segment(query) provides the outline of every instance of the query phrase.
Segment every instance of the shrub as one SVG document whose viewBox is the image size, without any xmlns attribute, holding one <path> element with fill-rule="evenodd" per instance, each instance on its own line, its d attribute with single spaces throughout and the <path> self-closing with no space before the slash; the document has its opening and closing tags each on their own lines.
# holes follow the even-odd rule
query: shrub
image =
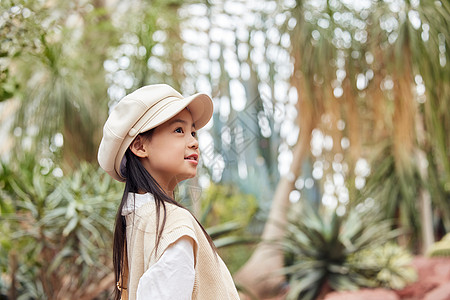
<svg viewBox="0 0 450 300">
<path fill-rule="evenodd" d="M 103 279 L 111 281 L 108 285 L 113 286 L 114 278 L 109 278 L 111 270 L 112 228 L 117 202 L 120 198 L 120 186 L 101 170 L 86 163 L 81 164 L 77 170 L 67 176 L 61 177 L 54 176 L 54 167 L 36 162 L 30 155 L 15 168 L 5 165 L 0 169 L 1 203 L 1 229 L 5 234 L 0 239 L 2 253 L 9 259 L 0 261 L 2 273 L 8 274 L 0 285 L 9 290 L 9 295 L 14 295 L 19 299 L 57 299 L 80 298 L 97 295 Z"/>
<path fill-rule="evenodd" d="M 362 255 L 371 253 L 375 258 L 381 252 L 391 251 L 383 246 L 399 234 L 399 230 L 392 230 L 390 221 L 380 219 L 374 211 L 359 212 L 353 209 L 343 216 L 339 216 L 334 212 L 320 214 L 306 205 L 295 219 L 290 219 L 288 225 L 288 233 L 282 244 L 286 255 L 286 266 L 282 271 L 288 276 L 290 283 L 290 291 L 287 299 L 315 299 L 326 284 L 334 290 L 354 290 L 360 287 L 371 287 L 379 285 L 393 286 L 400 286 L 400 281 L 405 282 L 411 279 L 410 273 L 403 270 L 405 263 L 404 256 L 400 255 L 393 262 L 388 259 L 379 266 L 361 263 Z M 392 257 L 400 253 L 397 247 Z"/>
<path fill-rule="evenodd" d="M 258 205 L 254 196 L 242 193 L 238 188 L 230 185 L 221 185 L 212 183 L 202 194 L 202 211 L 200 219 L 213 239 L 215 244 L 219 249 L 220 254 L 223 259 L 232 273 L 238 270 L 248 259 L 252 252 L 253 245 L 258 239 L 252 236 L 247 230 L 248 226 L 258 209 Z"/>
<path fill-rule="evenodd" d="M 402 289 L 409 283 L 411 283 L 417 280 L 417 275 L 416 270 L 411 266 L 412 256 L 407 250 L 392 242 L 390 242 L 379 246 L 362 250 L 355 253 L 348 258 L 348 264 L 357 272 L 362 275 L 370 281 L 372 287 L 383 287 L 393 289 Z"/>
</svg>

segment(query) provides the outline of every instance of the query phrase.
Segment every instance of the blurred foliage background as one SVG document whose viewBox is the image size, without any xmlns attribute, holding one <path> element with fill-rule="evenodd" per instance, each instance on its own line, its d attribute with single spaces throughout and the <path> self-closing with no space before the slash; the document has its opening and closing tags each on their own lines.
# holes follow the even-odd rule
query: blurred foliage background
<svg viewBox="0 0 450 300">
<path fill-rule="evenodd" d="M 199 135 L 202 164 L 197 177 L 180 185 L 177 196 L 208 228 L 241 289 L 261 298 L 277 293 L 288 281 L 293 300 L 316 296 L 325 283 L 335 289 L 375 286 L 397 288 L 414 279 L 407 265 L 408 255 L 425 253 L 450 230 L 450 69 L 449 65 L 450 3 L 442 0 L 280 0 L 276 1 L 226 0 L 189 1 L 167 0 L 142 1 L 100 0 L 67 1 L 27 0 L 0 2 L 0 118 L 1 124 L 0 211 L 0 295 L 9 299 L 107 299 L 115 285 L 111 273 L 111 242 L 113 218 L 123 187 L 100 171 L 96 161 L 97 149 L 108 112 L 124 95 L 145 84 L 166 82 L 185 94 L 202 91 L 212 95 L 215 106 L 213 119 Z M 364 226 L 366 214 L 373 215 L 373 228 L 384 228 L 378 232 Z M 385 257 L 393 257 L 391 266 L 381 269 Z M 341 249 L 329 257 L 330 244 Z"/>
</svg>

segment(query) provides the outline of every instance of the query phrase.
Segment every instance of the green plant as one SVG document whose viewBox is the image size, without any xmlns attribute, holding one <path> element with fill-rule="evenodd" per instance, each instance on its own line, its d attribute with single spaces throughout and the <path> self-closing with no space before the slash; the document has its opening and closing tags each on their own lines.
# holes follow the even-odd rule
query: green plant
<svg viewBox="0 0 450 300">
<path fill-rule="evenodd" d="M 286 255 L 287 266 L 282 270 L 284 274 L 288 275 L 290 283 L 290 291 L 287 299 L 314 299 L 327 284 L 332 290 L 355 289 L 361 286 L 374 286 L 373 278 L 365 273 L 364 266 L 353 263 L 352 257 L 359 252 L 377 247 L 384 244 L 399 234 L 399 230 L 392 230 L 390 221 L 380 219 L 374 211 L 364 211 L 350 210 L 345 216 L 340 216 L 333 212 L 320 214 L 306 205 L 297 216 L 288 222 L 288 233 L 282 244 Z"/>
<path fill-rule="evenodd" d="M 447 233 L 441 240 L 431 245 L 427 252 L 427 255 L 431 257 L 450 257 L 450 233 Z"/>
<path fill-rule="evenodd" d="M 1 229 L 5 234 L 0 239 L 2 248 L 11 263 L 0 260 L 2 274 L 8 274 L 9 280 L 8 293 L 20 299 L 45 299 L 92 298 L 102 292 L 100 288 L 101 283 L 109 280 L 113 284 L 114 279 L 110 276 L 111 270 L 110 253 L 112 237 L 112 228 L 117 200 L 121 198 L 119 186 L 103 172 L 84 162 L 68 176 L 62 177 L 55 176 L 57 169 L 52 164 L 38 163 L 30 155 L 13 167 L 3 164 L 0 170 L 1 201 L 2 205 L 1 216 Z"/>
<path fill-rule="evenodd" d="M 238 269 L 248 258 L 251 252 L 249 248 L 259 240 L 249 233 L 247 229 L 258 208 L 256 200 L 254 196 L 242 193 L 239 189 L 234 186 L 224 184 L 222 185 L 212 183 L 203 193 L 201 205 L 201 213 L 200 222 L 204 224 L 207 231 L 213 239 L 216 246 L 219 250 L 221 256 L 226 262 L 228 267 L 232 273 Z"/>
<path fill-rule="evenodd" d="M 362 250 L 355 253 L 348 258 L 348 264 L 360 274 L 369 280 L 374 287 L 379 286 L 395 289 L 402 289 L 409 283 L 411 283 L 417 280 L 417 274 L 415 270 L 410 264 L 412 260 L 412 255 L 405 249 L 394 243 L 390 242 L 376 247 Z"/>
<path fill-rule="evenodd" d="M 228 222 L 233 221 L 239 222 L 244 224 L 248 224 L 257 211 L 258 207 L 255 197 L 251 195 L 242 193 L 238 188 L 232 185 L 224 185 L 211 183 L 209 187 L 204 191 L 202 199 L 202 214 L 200 218 L 202 223 L 211 226 Z"/>
</svg>

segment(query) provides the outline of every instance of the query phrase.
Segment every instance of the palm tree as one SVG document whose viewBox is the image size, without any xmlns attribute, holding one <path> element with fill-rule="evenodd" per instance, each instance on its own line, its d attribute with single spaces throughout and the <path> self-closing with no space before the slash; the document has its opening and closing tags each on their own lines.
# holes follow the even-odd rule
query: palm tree
<svg viewBox="0 0 450 300">
<path fill-rule="evenodd" d="M 263 240 L 247 263 L 237 275 L 237 279 L 261 299 L 271 290 L 276 290 L 282 278 L 274 276 L 274 270 L 280 269 L 283 263 L 281 250 L 266 242 L 282 237 L 285 231 L 286 209 L 289 205 L 288 196 L 293 187 L 292 183 L 299 174 L 301 164 L 310 154 L 309 144 L 312 130 L 317 128 L 333 137 L 334 142 L 331 154 L 342 153 L 349 166 L 347 177 L 352 198 L 376 197 L 387 209 L 387 217 L 400 216 L 398 226 L 405 226 L 411 230 L 413 238 L 420 236 L 418 220 L 418 195 L 424 195 L 422 207 L 426 208 L 427 191 L 437 196 L 433 204 L 442 211 L 444 222 L 448 222 L 446 214 L 448 191 L 444 193 L 448 178 L 447 166 L 449 159 L 448 144 L 450 139 L 442 135 L 448 127 L 448 87 L 449 70 L 445 67 L 449 55 L 446 51 L 450 11 L 448 3 L 429 1 L 418 6 L 406 1 L 398 7 L 382 2 L 375 2 L 366 8 L 347 6 L 339 2 L 327 2 L 322 4 L 312 1 L 297 1 L 295 6 L 288 8 L 286 19 L 296 25 L 290 30 L 291 44 L 291 55 L 294 59 L 294 70 L 291 82 L 299 94 L 298 109 L 301 132 L 293 153 L 294 158 L 291 167 L 292 180 L 281 178 L 275 194 L 270 215 L 262 236 Z M 353 184 L 357 174 L 353 172 L 356 160 L 362 156 L 372 160 L 374 172 L 362 193 Z M 437 154 L 426 157 L 432 162 L 430 170 L 439 178 L 431 190 L 425 183 L 427 178 L 423 167 L 419 166 L 417 156 L 430 151 Z M 426 102 L 420 103 L 422 98 L 415 91 L 422 80 L 426 87 Z M 348 138 L 351 146 L 349 150 L 342 149 L 342 137 Z M 262 284 L 260 278 L 265 276 L 277 279 Z M 339 129 L 338 122 L 345 125 L 345 130 Z M 418 18 L 423 26 L 415 28 Z M 421 219 L 430 222 L 429 216 L 424 215 Z M 436 165 L 444 165 L 437 171 Z M 321 155 L 326 159 L 328 153 Z M 388 164 L 385 169 L 381 163 Z"/>
<path fill-rule="evenodd" d="M 23 43 L 31 43 L 30 51 L 19 51 L 13 56 L 9 57 L 10 61 L 9 69 L 19 82 L 19 91 L 13 96 L 20 102 L 15 126 L 22 131 L 21 140 L 32 140 L 32 145 L 22 144 L 26 148 L 48 157 L 54 154 L 62 155 L 64 163 L 70 168 L 77 165 L 79 160 L 93 161 L 96 159 L 97 145 L 102 132 L 100 122 L 106 118 L 107 99 L 106 94 L 107 86 L 104 79 L 103 62 L 108 55 L 107 46 L 115 44 L 115 32 L 103 1 L 96 1 L 93 10 L 86 6 L 75 7 L 58 0 L 47 7 L 47 3 L 18 3 L 8 10 L 16 26 L 23 27 L 18 47 Z M 15 9 L 20 12 L 14 14 Z M 14 26 L 9 30 L 15 30 Z"/>
<path fill-rule="evenodd" d="M 384 179 L 386 183 L 391 182 L 390 189 L 383 189 L 370 184 L 366 188 L 374 192 L 380 191 L 380 200 L 389 208 L 388 217 L 392 217 L 397 213 L 404 217 L 399 226 L 411 229 L 411 236 L 414 242 L 412 246 L 424 253 L 434 239 L 432 224 L 432 206 L 443 214 L 442 219 L 448 226 L 448 193 L 436 192 L 443 189 L 448 180 L 448 165 L 449 151 L 442 152 L 442 145 L 448 145 L 450 139 L 441 134 L 448 126 L 448 108 L 450 95 L 445 87 L 450 75 L 445 63 L 449 55 L 448 51 L 443 51 L 444 43 L 441 37 L 448 35 L 448 17 L 450 13 L 450 5 L 446 2 L 436 2 L 426 1 L 419 6 L 412 2 L 405 1 L 403 9 L 396 13 L 391 6 L 382 4 L 377 5 L 378 14 L 373 14 L 372 22 L 394 17 L 400 21 L 397 27 L 389 33 L 385 28 L 373 27 L 368 36 L 377 37 L 378 44 L 387 46 L 384 51 L 376 50 L 382 47 L 370 42 L 369 50 L 386 66 L 373 67 L 376 76 L 390 74 L 394 84 L 391 95 L 385 93 L 386 105 L 393 99 L 394 109 L 392 116 L 392 124 L 385 125 L 391 144 L 388 156 L 394 158 L 392 173 Z M 428 184 L 433 167 L 426 167 L 438 164 L 443 166 L 439 173 L 434 173 L 441 183 L 439 188 L 432 187 Z M 407 20 L 402 20 L 401 13 L 409 15 Z M 432 194 L 433 203 L 429 202 Z M 373 176 L 377 176 L 377 169 Z M 419 215 L 421 222 L 417 222 Z M 439 103 L 440 108 L 435 104 Z"/>
</svg>

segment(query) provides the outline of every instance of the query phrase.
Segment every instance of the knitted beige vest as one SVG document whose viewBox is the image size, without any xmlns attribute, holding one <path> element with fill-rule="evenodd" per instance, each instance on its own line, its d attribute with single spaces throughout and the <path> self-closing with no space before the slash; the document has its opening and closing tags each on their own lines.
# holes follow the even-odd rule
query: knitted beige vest
<svg viewBox="0 0 450 300">
<path fill-rule="evenodd" d="M 208 241 L 200 227 L 190 213 L 184 209 L 171 204 L 166 204 L 167 212 L 166 222 L 163 233 L 157 251 L 155 251 L 155 244 L 156 218 L 155 203 L 152 201 L 138 208 L 135 212 L 126 216 L 126 223 L 129 275 L 128 289 L 129 295 L 129 300 L 135 300 L 139 280 L 141 277 L 150 266 L 157 262 L 167 247 L 174 243 L 183 236 L 190 236 L 194 241 L 195 279 L 192 297 L 193 300 L 215 300 L 240 299 L 231 276 L 226 266 L 220 257 L 214 253 L 210 246 Z"/>
</svg>

